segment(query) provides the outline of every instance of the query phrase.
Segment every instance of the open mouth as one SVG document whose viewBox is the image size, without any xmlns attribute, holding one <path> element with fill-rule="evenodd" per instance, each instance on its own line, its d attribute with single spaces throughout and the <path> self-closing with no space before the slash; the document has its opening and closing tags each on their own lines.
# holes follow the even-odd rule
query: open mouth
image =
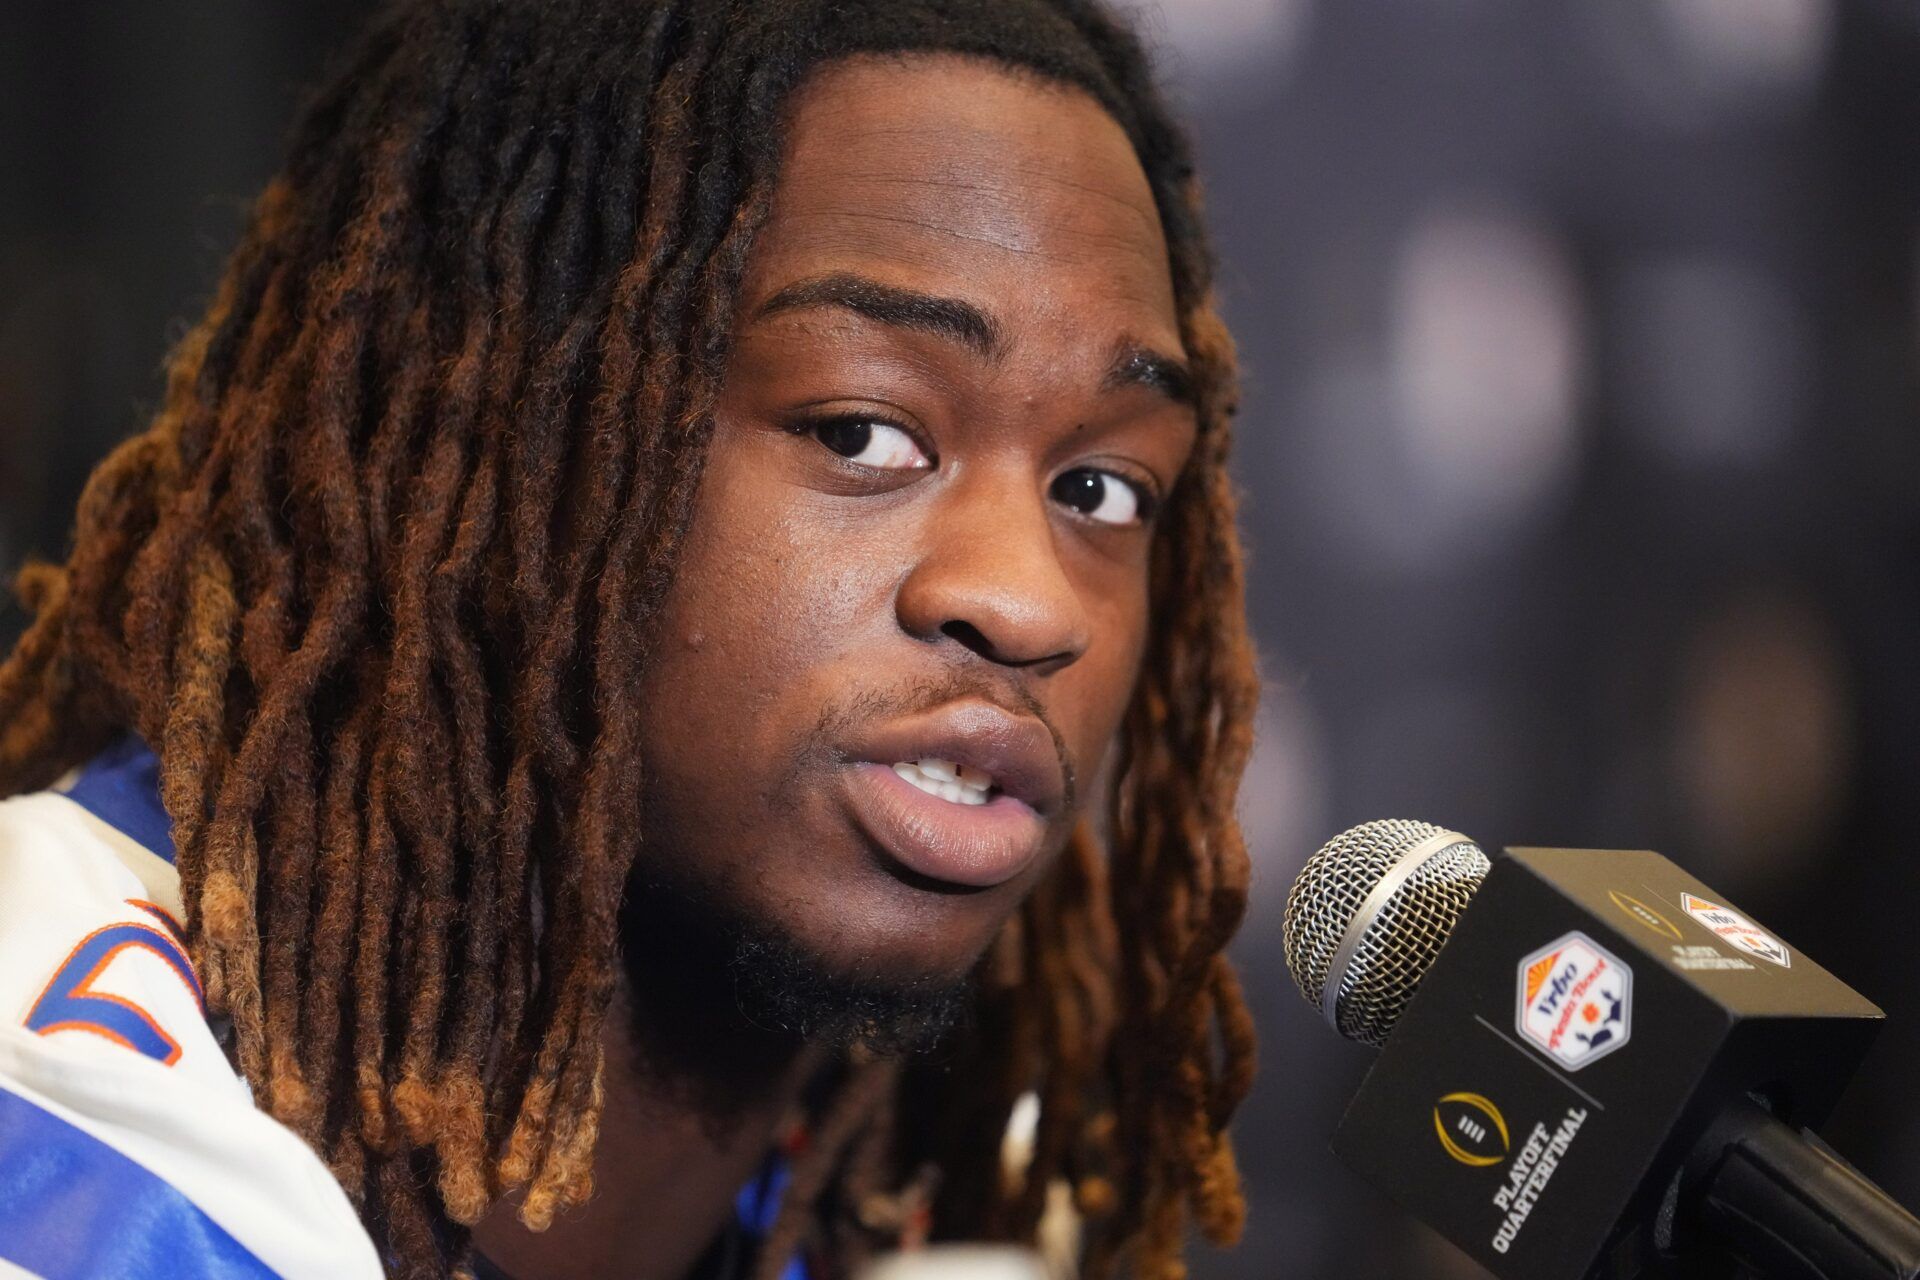
<svg viewBox="0 0 1920 1280">
<path fill-rule="evenodd" d="M 862 738 L 843 747 L 844 798 L 854 823 L 901 867 L 927 879 L 954 886 L 985 889 L 1015 879 L 1043 855 L 1051 827 L 1070 810 L 1070 774 L 1049 728 L 1036 717 L 1012 714 L 988 701 L 964 700 L 872 727 Z"/>
<path fill-rule="evenodd" d="M 1049 824 L 1021 799 L 997 789 L 987 775 L 943 779 L 917 761 L 886 766 L 868 762 L 853 763 L 846 771 L 846 796 L 854 822 L 896 863 L 926 880 L 975 889 L 989 888 L 1016 878 L 1044 852 Z"/>
</svg>

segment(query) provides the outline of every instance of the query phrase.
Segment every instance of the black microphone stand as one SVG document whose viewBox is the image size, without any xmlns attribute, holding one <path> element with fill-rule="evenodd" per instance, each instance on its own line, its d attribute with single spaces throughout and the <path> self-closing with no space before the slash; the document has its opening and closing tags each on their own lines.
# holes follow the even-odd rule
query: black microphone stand
<svg viewBox="0 0 1920 1280">
<path fill-rule="evenodd" d="M 1695 1146 L 1683 1171 L 1673 1222 L 1681 1251 L 1711 1242 L 1725 1248 L 1763 1280 L 1920 1280 L 1920 1221 L 1810 1135 L 1795 1129 L 1755 1103 L 1745 1100 L 1725 1109 Z"/>
</svg>

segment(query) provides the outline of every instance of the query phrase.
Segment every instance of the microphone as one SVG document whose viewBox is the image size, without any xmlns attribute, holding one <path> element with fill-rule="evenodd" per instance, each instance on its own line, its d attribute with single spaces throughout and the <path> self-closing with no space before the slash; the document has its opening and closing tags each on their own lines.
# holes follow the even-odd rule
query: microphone
<svg viewBox="0 0 1920 1280">
<path fill-rule="evenodd" d="M 1014 1246 L 976 1243 L 948 1243 L 882 1255 L 859 1271 L 857 1280 L 1054 1280 L 1056 1273 L 1036 1251 Z"/>
<path fill-rule="evenodd" d="M 1920 1280 L 1920 1222 L 1813 1136 L 1863 1057 L 1885 1014 L 1674 864 L 1654 852 L 1514 848 L 1491 860 L 1468 837 L 1423 822 L 1375 821 L 1343 831 L 1306 862 L 1290 892 L 1282 933 L 1287 963 L 1302 994 L 1341 1035 L 1382 1049 L 1336 1131 L 1332 1148 L 1344 1161 L 1503 1280 L 1620 1280 L 1640 1276 L 1729 1277 L 1740 1264 L 1774 1280 Z"/>
</svg>

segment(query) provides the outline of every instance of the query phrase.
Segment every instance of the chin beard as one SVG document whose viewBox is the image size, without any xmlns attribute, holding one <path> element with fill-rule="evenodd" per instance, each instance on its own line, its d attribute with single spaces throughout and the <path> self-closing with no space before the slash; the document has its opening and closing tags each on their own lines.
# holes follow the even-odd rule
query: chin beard
<svg viewBox="0 0 1920 1280">
<path fill-rule="evenodd" d="M 751 1030 L 841 1050 L 857 1046 L 883 1057 L 932 1051 L 971 1012 L 974 975 L 897 975 L 866 964 L 849 969 L 836 966 L 798 940 L 781 924 L 684 888 L 657 884 L 631 884 L 620 917 L 621 955 L 629 985 L 656 1013 L 647 1019 L 658 1030 L 663 1017 L 686 1027 L 720 1016 Z M 659 1007 L 654 995 L 663 995 L 677 1014 Z"/>
<path fill-rule="evenodd" d="M 897 1056 L 931 1051 L 962 1019 L 971 1005 L 972 979 L 920 976 L 903 979 L 872 972 L 839 972 L 776 927 L 735 932 L 728 964 L 739 1014 L 755 1025 L 842 1050 L 858 1045 L 880 1056 Z"/>
</svg>

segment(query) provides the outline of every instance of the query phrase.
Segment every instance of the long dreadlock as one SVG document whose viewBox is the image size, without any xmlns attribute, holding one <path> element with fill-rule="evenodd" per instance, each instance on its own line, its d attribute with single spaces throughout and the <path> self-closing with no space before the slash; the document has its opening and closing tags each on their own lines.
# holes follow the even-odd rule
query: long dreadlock
<svg viewBox="0 0 1920 1280">
<path fill-rule="evenodd" d="M 417 0 L 387 10 L 305 114 L 284 172 L 265 190 L 207 316 L 175 353 L 162 412 L 97 468 L 81 500 L 70 560 L 23 571 L 19 591 L 37 618 L 0 671 L 0 794 L 39 787 L 129 728 L 157 748 L 194 953 L 212 1006 L 232 1018 L 236 1061 L 265 1107 L 322 1152 L 403 1275 L 441 1277 L 461 1264 L 468 1225 L 515 1187 L 531 1227 L 589 1195 L 601 1084 L 600 1032 L 615 974 L 616 914 L 640 824 L 635 676 L 694 496 L 744 258 L 774 191 L 783 102 L 812 66 L 846 54 L 942 50 L 1025 68 L 1093 94 L 1127 131 L 1150 181 L 1169 244 L 1176 301 L 1199 385 L 1199 444 L 1156 535 L 1148 658 L 1127 718 L 1104 840 L 1085 831 L 994 944 L 972 1027 L 945 1066 L 851 1060 L 794 1177 L 763 1259 L 768 1275 L 807 1237 L 859 1254 L 880 1201 L 936 1169 L 938 1234 L 1030 1240 L 1054 1186 L 1068 1185 L 1089 1225 L 1085 1273 L 1177 1278 L 1188 1220 L 1217 1242 L 1237 1235 L 1243 1210 L 1225 1124 L 1251 1082 L 1251 1021 L 1222 949 L 1244 910 L 1249 868 L 1231 810 L 1255 697 L 1225 459 L 1234 392 L 1232 347 L 1215 313 L 1191 164 L 1133 36 L 1087 0 Z M 993 1141 L 1024 1092 L 1041 1100 L 1032 1161 L 1009 1178 Z"/>
</svg>

